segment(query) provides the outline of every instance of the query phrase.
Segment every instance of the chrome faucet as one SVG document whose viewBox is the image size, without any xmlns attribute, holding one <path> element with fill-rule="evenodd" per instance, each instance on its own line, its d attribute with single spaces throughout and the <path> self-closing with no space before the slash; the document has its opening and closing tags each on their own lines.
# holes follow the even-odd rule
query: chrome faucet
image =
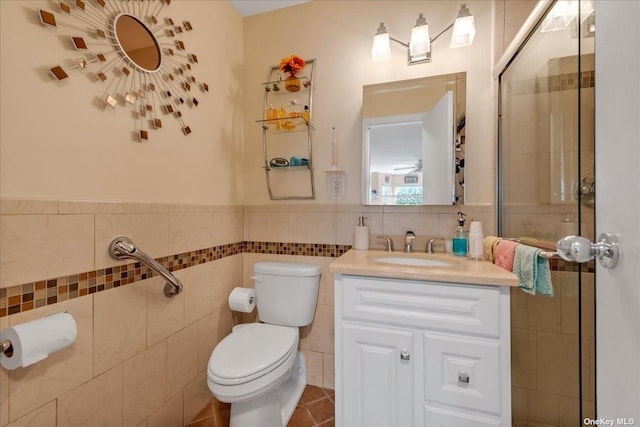
<svg viewBox="0 0 640 427">
<path fill-rule="evenodd" d="M 378 236 L 377 239 L 386 239 L 386 249 L 384 249 L 388 252 L 393 252 L 394 250 L 393 242 L 391 238 L 390 237 L 385 235 L 386 236 Z"/>
<path fill-rule="evenodd" d="M 405 238 L 405 252 L 409 252 L 407 253 L 413 252 L 413 241 L 416 237 L 415 233 L 412 231 L 408 230 L 406 233 Z"/>
<path fill-rule="evenodd" d="M 438 240 L 442 241 L 443 245 L 443 252 L 447 253 L 446 252 L 446 248 L 445 241 L 443 238 L 433 238 L 428 241 L 425 252 L 429 253 L 433 253 L 433 243 Z"/>
</svg>

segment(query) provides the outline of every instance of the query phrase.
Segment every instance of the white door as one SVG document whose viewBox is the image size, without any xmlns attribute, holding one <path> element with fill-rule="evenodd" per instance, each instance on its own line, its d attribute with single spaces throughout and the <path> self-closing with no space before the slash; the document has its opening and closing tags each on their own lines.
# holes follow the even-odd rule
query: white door
<svg viewBox="0 0 640 427">
<path fill-rule="evenodd" d="M 621 258 L 616 269 L 608 270 L 597 264 L 596 307 L 596 363 L 597 386 L 596 405 L 598 418 L 614 419 L 621 426 L 620 418 L 635 419 L 630 424 L 640 425 L 640 25 L 640 0 L 597 0 L 596 5 L 596 232 L 610 232 L 616 234 L 621 246 Z"/>
</svg>

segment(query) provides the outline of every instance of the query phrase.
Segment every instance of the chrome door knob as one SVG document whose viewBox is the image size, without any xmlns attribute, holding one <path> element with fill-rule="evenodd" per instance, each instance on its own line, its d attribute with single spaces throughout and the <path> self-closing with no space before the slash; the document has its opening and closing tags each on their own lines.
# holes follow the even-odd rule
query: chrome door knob
<svg viewBox="0 0 640 427">
<path fill-rule="evenodd" d="M 616 237 L 610 233 L 602 233 L 599 237 L 597 243 L 592 243 L 589 239 L 579 236 L 567 236 L 559 240 L 556 247 L 559 256 L 567 261 L 582 263 L 586 262 L 594 258 L 598 258 L 602 266 L 606 268 L 615 268 L 619 258 L 619 246 Z"/>
<path fill-rule="evenodd" d="M 400 352 L 400 359 L 403 360 L 407 361 L 410 360 L 410 355 L 409 351 L 405 350 L 404 350 Z"/>
</svg>

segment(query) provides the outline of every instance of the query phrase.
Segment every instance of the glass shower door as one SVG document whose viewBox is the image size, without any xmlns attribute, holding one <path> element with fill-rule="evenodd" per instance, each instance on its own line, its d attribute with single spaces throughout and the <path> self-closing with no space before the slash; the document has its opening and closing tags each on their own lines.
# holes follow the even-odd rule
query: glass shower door
<svg viewBox="0 0 640 427">
<path fill-rule="evenodd" d="M 553 4 L 499 78 L 499 110 L 498 231 L 502 237 L 533 238 L 543 247 L 553 251 L 558 239 L 567 235 L 581 235 L 594 240 L 594 65 L 595 18 L 592 5 L 586 1 L 558 1 Z M 512 350 L 512 414 L 514 427 L 572 426 L 582 425 L 584 418 L 595 418 L 595 344 L 594 301 L 595 263 L 577 264 L 553 258 L 550 263 L 555 296 L 532 296 L 516 288 L 511 290 Z"/>
</svg>

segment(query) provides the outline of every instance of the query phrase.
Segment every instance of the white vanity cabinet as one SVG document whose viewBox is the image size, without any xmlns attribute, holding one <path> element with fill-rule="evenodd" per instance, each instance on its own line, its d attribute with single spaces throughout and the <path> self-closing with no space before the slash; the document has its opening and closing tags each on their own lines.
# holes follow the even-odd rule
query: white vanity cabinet
<svg viewBox="0 0 640 427">
<path fill-rule="evenodd" d="M 483 426 L 507 426 L 511 425 L 509 287 L 370 277 L 337 273 L 335 281 L 335 315 L 336 425 L 340 427 Z"/>
</svg>

